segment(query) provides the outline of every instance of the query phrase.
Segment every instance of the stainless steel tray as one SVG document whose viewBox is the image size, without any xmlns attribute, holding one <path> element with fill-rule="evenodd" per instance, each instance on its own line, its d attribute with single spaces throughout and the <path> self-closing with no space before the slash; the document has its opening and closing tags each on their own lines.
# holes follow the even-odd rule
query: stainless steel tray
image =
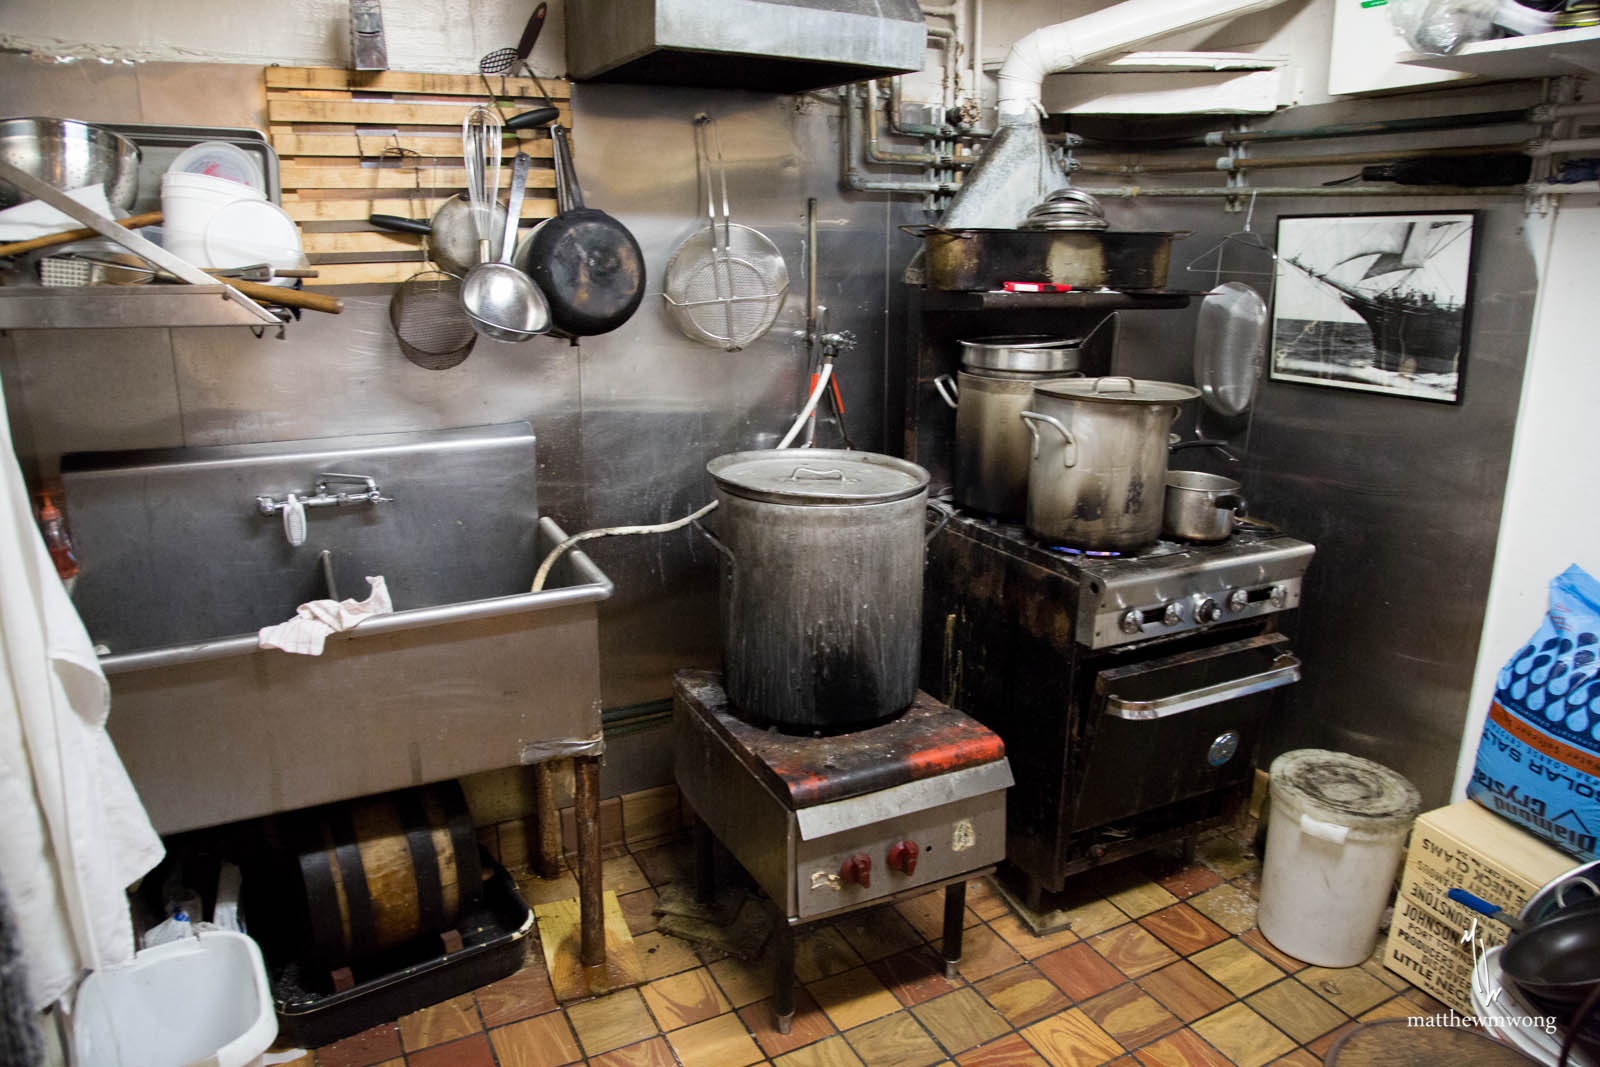
<svg viewBox="0 0 1600 1067">
<path fill-rule="evenodd" d="M 142 149 L 138 178 L 138 192 L 129 214 L 160 210 L 161 177 L 181 153 L 194 145 L 209 141 L 221 141 L 234 145 L 253 157 L 261 166 L 266 182 L 268 199 L 275 204 L 281 203 L 281 195 L 278 156 L 262 131 L 244 127 L 180 126 L 157 124 L 96 123 L 133 140 Z"/>
</svg>

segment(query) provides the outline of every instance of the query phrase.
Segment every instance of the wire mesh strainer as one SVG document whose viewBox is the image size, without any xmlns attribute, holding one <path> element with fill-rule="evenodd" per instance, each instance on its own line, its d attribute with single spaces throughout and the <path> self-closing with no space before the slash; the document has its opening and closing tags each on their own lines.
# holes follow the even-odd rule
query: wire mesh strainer
<svg viewBox="0 0 1600 1067">
<path fill-rule="evenodd" d="M 786 263 L 776 246 L 763 233 L 731 221 L 724 163 L 714 119 L 701 114 L 695 118 L 695 144 L 700 177 L 706 192 L 708 226 L 681 243 L 669 261 L 663 281 L 663 294 L 672 322 L 688 338 L 734 352 L 764 336 L 774 323 L 790 287 Z M 722 201 L 718 215 L 717 193 Z"/>
<path fill-rule="evenodd" d="M 430 262 L 429 238 L 424 234 L 421 246 L 422 269 L 398 285 L 389 305 L 389 319 L 403 353 L 410 362 L 425 369 L 442 370 L 456 366 L 470 354 L 477 336 L 461 305 L 459 278 L 434 268 Z M 405 149 L 388 149 L 400 155 L 402 161 L 417 154 Z M 417 182 L 420 188 L 420 162 L 413 158 L 412 165 L 419 167 Z"/>
</svg>

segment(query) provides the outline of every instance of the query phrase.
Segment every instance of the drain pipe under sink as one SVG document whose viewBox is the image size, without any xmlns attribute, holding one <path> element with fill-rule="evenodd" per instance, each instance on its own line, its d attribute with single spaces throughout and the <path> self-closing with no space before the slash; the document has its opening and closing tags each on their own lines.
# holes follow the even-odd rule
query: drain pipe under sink
<svg viewBox="0 0 1600 1067">
<path fill-rule="evenodd" d="M 1129 50 L 1150 40 L 1275 6 L 1283 0 L 1126 0 L 1113 6 L 1031 32 L 1013 44 L 999 72 L 998 127 L 984 155 L 968 175 L 940 223 L 946 229 L 993 227 L 1012 228 L 1051 191 L 1069 184 L 1069 178 L 1053 157 L 1040 128 L 1042 81 L 1048 74 L 1066 71 L 1100 57 Z"/>
</svg>

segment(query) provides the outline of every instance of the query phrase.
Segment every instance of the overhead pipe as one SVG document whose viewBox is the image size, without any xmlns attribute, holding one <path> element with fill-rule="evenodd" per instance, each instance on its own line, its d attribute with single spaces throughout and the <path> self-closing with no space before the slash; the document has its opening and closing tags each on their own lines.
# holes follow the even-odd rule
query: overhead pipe
<svg viewBox="0 0 1600 1067">
<path fill-rule="evenodd" d="M 1357 186 L 1324 186 L 1304 187 L 1282 186 L 1190 187 L 1158 187 L 1128 186 L 1095 188 L 1079 187 L 1081 191 L 1101 199 L 1192 198 L 1238 198 L 1246 196 L 1334 198 L 1367 197 L 1454 197 L 1515 196 L 1552 191 L 1555 187 L 1519 184 L 1510 186 L 1470 187 L 1446 186 L 1407 186 L 1380 188 Z M 1588 183 L 1591 191 L 1595 183 Z"/>
<path fill-rule="evenodd" d="M 1471 156 L 1495 153 L 1512 153 L 1529 151 L 1528 142 L 1504 144 L 1376 152 L 1366 152 L 1303 156 L 1251 157 L 1219 157 L 1213 160 L 1165 161 L 1142 162 L 1114 165 L 1078 160 L 1078 171 L 1087 174 L 1134 176 L 1142 174 L 1200 172 L 1215 171 L 1234 172 L 1255 170 L 1369 164 L 1445 156 Z"/>
<path fill-rule="evenodd" d="M 869 177 L 862 168 L 864 149 L 860 118 L 855 104 L 859 85 L 847 86 L 843 99 L 846 116 L 846 133 L 848 160 L 843 182 L 846 188 L 857 191 L 948 195 L 957 191 L 959 185 L 934 179 L 913 180 Z"/>
</svg>

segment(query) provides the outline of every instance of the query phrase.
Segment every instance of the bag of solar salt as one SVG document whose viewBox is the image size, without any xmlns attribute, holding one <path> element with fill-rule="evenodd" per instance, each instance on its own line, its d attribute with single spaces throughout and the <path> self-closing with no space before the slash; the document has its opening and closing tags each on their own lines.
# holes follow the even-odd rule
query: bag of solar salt
<svg viewBox="0 0 1600 1067">
<path fill-rule="evenodd" d="M 1596 846 L 1600 825 L 1600 583 L 1575 564 L 1550 582 L 1549 607 L 1540 628 L 1500 671 L 1467 794 L 1495 812 L 1582 859 L 1600 859 Z"/>
</svg>

